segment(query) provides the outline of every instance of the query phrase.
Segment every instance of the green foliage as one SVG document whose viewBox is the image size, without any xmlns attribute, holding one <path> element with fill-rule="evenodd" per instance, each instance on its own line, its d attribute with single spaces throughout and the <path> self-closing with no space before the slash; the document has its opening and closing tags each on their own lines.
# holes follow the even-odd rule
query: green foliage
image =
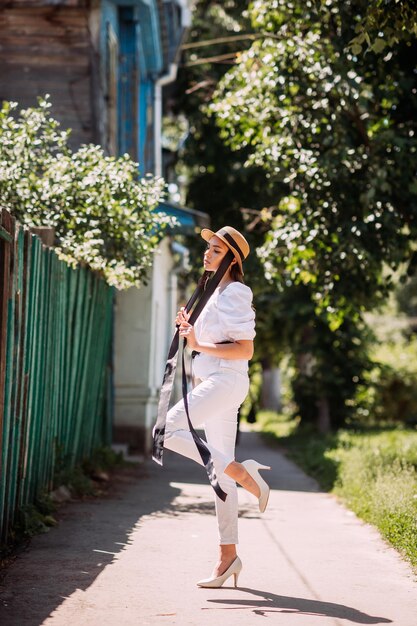
<svg viewBox="0 0 417 626">
<path fill-rule="evenodd" d="M 269 441 L 274 438 L 303 469 L 317 480 L 324 489 L 333 491 L 361 518 L 377 526 L 383 536 L 407 558 L 413 565 L 417 565 L 417 536 L 415 530 L 415 522 L 417 514 L 417 432 L 413 430 L 388 430 L 364 432 L 340 431 L 336 435 L 319 436 L 310 429 L 302 428 L 297 429 L 294 421 L 286 422 L 278 416 L 260 414 L 260 421 L 262 429 L 267 432 Z"/>
<path fill-rule="evenodd" d="M 289 418 L 283 415 L 278 415 L 272 412 L 261 412 L 257 415 L 257 427 L 268 439 L 272 443 L 278 443 L 283 446 L 293 460 L 317 480 L 324 489 L 329 490 L 333 488 L 337 478 L 337 464 L 334 459 L 325 456 L 327 448 L 332 448 L 337 435 L 319 435 L 310 425 L 306 426 L 302 424 L 298 418 Z"/>
<path fill-rule="evenodd" d="M 107 446 L 103 446 L 94 450 L 90 457 L 83 459 L 82 463 L 76 467 L 72 467 L 68 460 L 61 456 L 60 448 L 57 449 L 57 454 L 56 473 L 54 477 L 54 485 L 57 487 L 64 485 L 68 487 L 73 495 L 81 497 L 97 495 L 97 489 L 93 479 L 99 472 L 113 471 L 118 468 L 124 467 L 126 463 L 121 452 L 117 453 Z"/>
<path fill-rule="evenodd" d="M 65 485 L 70 490 L 71 494 L 75 497 L 93 496 L 97 495 L 97 491 L 96 486 L 90 476 L 84 470 L 82 466 L 68 467 L 55 474 L 54 483 L 58 486 Z"/>
<path fill-rule="evenodd" d="M 56 526 L 56 520 L 50 515 L 43 515 L 35 505 L 27 505 L 18 510 L 18 519 L 13 531 L 13 536 L 15 540 L 17 539 L 22 540 L 25 538 L 29 538 L 38 534 L 48 532 L 51 526 Z"/>
<path fill-rule="evenodd" d="M 14 216 L 26 226 L 48 226 L 54 228 L 58 241 L 57 251 L 61 257 L 73 264 L 80 262 L 103 274 L 108 283 L 119 288 L 127 288 L 143 281 L 152 262 L 153 253 L 169 220 L 164 216 L 152 211 L 160 199 L 163 191 L 163 180 L 149 177 L 138 181 L 137 165 L 127 154 L 119 158 L 105 156 L 101 148 L 94 145 L 83 145 L 74 153 L 68 146 L 69 131 L 61 131 L 58 122 L 49 116 L 50 102 L 46 99 L 39 99 L 39 106 L 17 112 L 17 104 L 5 102 L 0 112 L 0 196 L 3 205 L 12 209 Z"/>
<path fill-rule="evenodd" d="M 372 54 L 359 59 L 344 50 L 351 33 L 350 19 L 365 3 L 330 0 L 321 10 L 312 2 L 289 4 L 280 0 L 273 4 L 254 1 L 251 11 L 253 27 L 272 35 L 254 43 L 237 65 L 223 77 L 213 109 L 225 139 L 235 149 L 250 149 L 248 164 L 264 167 L 272 180 L 287 184 L 288 194 L 282 197 L 270 224 L 270 232 L 260 252 L 268 276 L 280 285 L 309 284 L 317 310 L 326 311 L 333 326 L 340 324 L 344 316 L 370 306 L 386 293 L 386 284 L 381 275 L 382 261 L 394 269 L 410 254 L 410 232 L 416 233 L 417 215 L 415 209 L 414 172 L 409 159 L 417 150 L 413 64 L 399 46 L 388 61 Z"/>
<path fill-rule="evenodd" d="M 385 56 L 370 52 L 357 58 L 347 47 L 355 34 L 355 25 L 367 14 L 368 4 L 365 0 L 328 0 L 324 3 L 298 0 L 294 2 L 254 0 L 248 11 L 253 30 L 260 35 L 221 80 L 210 109 L 215 117 L 223 138 L 231 148 L 245 155 L 247 167 L 263 167 L 271 187 L 276 190 L 275 206 L 261 214 L 267 233 L 258 253 L 266 275 L 288 305 L 286 323 L 281 327 L 296 358 L 302 352 L 310 363 L 307 376 L 300 366 L 296 392 L 303 417 L 314 418 L 318 398 L 330 404 L 332 418 L 339 422 L 347 419 L 354 410 L 354 396 L 368 366 L 365 347 L 369 337 L 362 314 L 385 299 L 392 285 L 393 274 L 402 264 L 413 263 L 413 240 L 417 235 L 417 202 L 413 158 L 417 150 L 417 84 L 413 65 L 417 46 L 415 40 L 408 46 L 401 42 Z"/>
<path fill-rule="evenodd" d="M 355 36 L 350 43 L 351 50 L 355 54 L 360 54 L 364 48 L 377 53 L 387 52 L 387 48 L 397 45 L 401 41 L 409 41 L 417 35 L 417 8 L 415 0 L 369 0 L 365 12 L 356 16 Z"/>
<path fill-rule="evenodd" d="M 90 458 L 82 460 L 82 468 L 85 473 L 90 476 L 94 475 L 96 472 L 105 471 L 111 471 L 127 465 L 122 452 L 117 453 L 109 447 L 105 446 L 95 449 Z"/>
<path fill-rule="evenodd" d="M 295 412 L 305 421 L 319 426 L 320 404 L 326 403 L 331 417 L 331 426 L 336 428 L 343 425 L 355 416 L 358 408 L 355 402 L 357 391 L 364 383 L 364 378 L 372 365 L 368 355 L 368 346 L 373 338 L 366 324 L 360 320 L 354 322 L 347 317 L 335 328 L 329 327 L 327 315 L 317 311 L 308 288 L 301 285 L 282 290 L 278 308 L 281 313 L 280 327 L 283 342 L 291 352 L 291 363 L 293 371 L 291 383 L 294 401 L 296 405 Z"/>
<path fill-rule="evenodd" d="M 22 507 L 18 510 L 17 520 L 12 530 L 10 538 L 10 544 L 17 544 L 37 534 L 48 532 L 50 528 L 57 525 L 57 521 L 53 515 L 56 509 L 56 507 L 47 493 L 40 493 L 33 504 L 29 504 Z M 5 555 L 9 552 L 11 545 L 9 546 L 2 546 L 0 550 L 0 555 Z"/>
<path fill-rule="evenodd" d="M 366 372 L 362 386 L 359 386 L 357 399 L 358 409 L 357 419 L 367 425 L 382 425 L 405 424 L 410 426 L 417 424 L 417 340 L 400 337 L 396 341 L 390 340 L 376 343 L 371 353 L 372 367 Z"/>
<path fill-rule="evenodd" d="M 194 5 L 193 22 L 187 40 L 187 45 L 196 46 L 185 50 L 183 54 L 183 62 L 179 72 L 171 114 L 175 120 L 182 120 L 183 115 L 187 117 L 189 129 L 188 135 L 180 154 L 179 168 L 188 181 L 187 188 L 186 205 L 208 213 L 212 220 L 212 226 L 216 229 L 226 223 L 232 223 L 238 228 L 243 226 L 241 208 L 248 207 L 261 209 L 269 194 L 264 171 L 258 167 L 244 168 L 245 156 L 231 150 L 220 138 L 219 130 L 204 108 L 221 78 L 229 68 L 235 54 L 247 45 L 247 41 L 232 39 L 246 30 L 249 25 L 248 21 L 242 14 L 248 6 L 248 0 L 228 0 L 225 4 L 214 0 L 198 0 Z M 231 55 L 229 59 L 216 61 L 224 55 Z M 202 44 L 206 41 L 216 42 L 207 47 Z M 204 61 L 199 59 L 214 59 Z"/>
<path fill-rule="evenodd" d="M 417 566 L 417 536 L 415 532 L 415 523 L 417 512 L 417 432 L 394 431 L 369 435 L 340 436 L 339 449 L 332 452 L 339 464 L 338 478 L 335 490 L 359 516 L 378 527 L 384 537 L 403 553 L 413 564 Z"/>
<path fill-rule="evenodd" d="M 257 419 L 255 429 L 259 431 L 274 442 L 278 439 L 283 438 L 287 438 L 296 433 L 301 421 L 297 418 L 291 418 L 283 414 L 278 414 L 270 410 L 262 410 L 257 413 Z"/>
<path fill-rule="evenodd" d="M 184 51 L 174 97 L 170 99 L 172 106 L 166 117 L 167 141 L 174 136 L 172 127 L 183 127 L 183 115 L 187 118 L 189 129 L 187 138 L 179 152 L 178 173 L 187 180 L 185 204 L 210 215 L 212 228 L 216 229 L 228 223 L 245 231 L 253 252 L 245 262 L 245 280 L 254 292 L 254 301 L 257 312 L 257 332 L 255 360 L 260 361 L 266 366 L 278 363 L 281 357 L 281 311 L 275 287 L 265 280 L 263 269 L 254 251 L 263 242 L 263 231 L 253 227 L 259 220 L 259 212 L 262 207 L 275 201 L 277 190 L 270 187 L 264 170 L 258 166 L 245 167 L 247 153 L 234 151 L 221 139 L 219 129 L 205 108 L 219 81 L 229 68 L 236 54 L 247 46 L 248 40 L 235 38 L 250 30 L 250 24 L 244 13 L 248 6 L 248 0 L 229 0 L 223 3 L 213 0 L 198 0 L 194 6 L 192 27 L 189 32 L 186 45 L 193 46 Z M 186 243 L 192 251 L 197 264 L 202 255 L 203 245 L 193 237 Z M 211 42 L 209 46 L 202 45 L 207 41 Z M 226 59 L 221 59 L 225 55 L 231 55 Z"/>
<path fill-rule="evenodd" d="M 417 275 L 413 273 L 402 285 L 397 286 L 396 292 L 396 296 L 400 312 L 405 314 L 414 319 L 411 325 L 411 329 L 417 329 Z"/>
</svg>

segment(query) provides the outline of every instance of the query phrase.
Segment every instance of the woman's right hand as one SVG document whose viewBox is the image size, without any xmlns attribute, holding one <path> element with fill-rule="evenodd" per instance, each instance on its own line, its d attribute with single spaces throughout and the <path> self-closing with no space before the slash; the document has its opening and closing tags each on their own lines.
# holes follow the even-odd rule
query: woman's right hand
<svg viewBox="0 0 417 626">
<path fill-rule="evenodd" d="M 191 314 L 186 311 L 185 307 L 181 307 L 176 316 L 175 321 L 176 326 L 178 327 L 184 322 L 188 322 L 190 315 Z"/>
</svg>

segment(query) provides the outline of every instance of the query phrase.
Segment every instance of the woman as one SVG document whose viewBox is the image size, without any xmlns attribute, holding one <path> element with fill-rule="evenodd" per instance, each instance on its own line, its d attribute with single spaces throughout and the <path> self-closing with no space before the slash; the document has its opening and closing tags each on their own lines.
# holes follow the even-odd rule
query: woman
<svg viewBox="0 0 417 626">
<path fill-rule="evenodd" d="M 204 424 L 206 438 L 220 486 L 227 495 L 225 502 L 216 496 L 216 510 L 220 540 L 219 559 L 210 577 L 196 583 L 201 587 L 219 587 L 233 574 L 235 587 L 242 567 L 236 548 L 238 541 L 237 525 L 238 513 L 237 482 L 259 500 L 259 508 L 262 513 L 266 509 L 269 493 L 269 487 L 259 474 L 259 469 L 271 469 L 252 460 L 239 463 L 234 460 L 237 425 L 237 412 L 249 390 L 248 361 L 253 356 L 253 341 L 255 334 L 255 317 L 252 305 L 252 292 L 243 282 L 242 260 L 249 254 L 249 246 L 242 234 L 232 227 L 226 226 L 215 233 L 208 229 L 202 229 L 201 236 L 208 242 L 204 257 L 204 280 L 217 270 L 230 249 L 235 257 L 193 327 L 188 321 L 190 314 L 183 308 L 178 312 L 176 320 L 180 336 L 186 338 L 188 347 L 193 351 L 193 375 L 201 381 L 188 395 L 189 412 L 192 424 L 195 428 Z M 188 427 L 184 404 L 183 399 L 168 412 L 164 443 L 165 447 L 190 458 L 201 464 L 201 458 Z"/>
</svg>

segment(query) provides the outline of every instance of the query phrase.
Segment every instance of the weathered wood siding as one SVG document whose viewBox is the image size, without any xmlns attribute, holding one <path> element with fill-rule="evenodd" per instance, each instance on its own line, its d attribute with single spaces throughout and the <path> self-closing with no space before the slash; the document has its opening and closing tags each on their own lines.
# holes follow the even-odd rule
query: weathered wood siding
<svg viewBox="0 0 417 626">
<path fill-rule="evenodd" d="M 71 143 L 74 148 L 83 143 L 96 140 L 95 126 L 93 117 L 92 80 L 92 67 L 94 59 L 88 25 L 89 11 L 80 0 L 68 0 L 59 6 L 45 6 L 45 2 L 33 2 L 15 0 L 0 9 L 0 100 L 12 100 L 18 102 L 21 107 L 34 106 L 38 97 L 49 93 L 53 104 L 52 115 L 62 123 L 63 127 L 73 129 Z"/>
</svg>

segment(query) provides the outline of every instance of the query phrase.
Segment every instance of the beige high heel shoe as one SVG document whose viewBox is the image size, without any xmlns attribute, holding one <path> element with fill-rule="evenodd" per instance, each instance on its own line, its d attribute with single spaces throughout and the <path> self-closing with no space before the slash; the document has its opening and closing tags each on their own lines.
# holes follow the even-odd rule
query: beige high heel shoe
<svg viewBox="0 0 417 626">
<path fill-rule="evenodd" d="M 259 505 L 259 510 L 262 514 L 264 512 L 267 506 L 270 492 L 270 488 L 263 478 L 259 475 L 259 470 L 271 470 L 270 466 L 266 466 L 261 464 L 256 461 L 251 459 L 246 461 L 242 462 L 242 464 L 250 475 L 256 482 L 260 490 L 260 495 L 258 499 Z"/>
<path fill-rule="evenodd" d="M 204 588 L 220 588 L 223 584 L 230 576 L 234 575 L 234 587 L 237 587 L 238 578 L 242 568 L 242 563 L 239 557 L 237 556 L 229 567 L 221 576 L 204 579 L 197 582 L 197 586 Z"/>
</svg>

